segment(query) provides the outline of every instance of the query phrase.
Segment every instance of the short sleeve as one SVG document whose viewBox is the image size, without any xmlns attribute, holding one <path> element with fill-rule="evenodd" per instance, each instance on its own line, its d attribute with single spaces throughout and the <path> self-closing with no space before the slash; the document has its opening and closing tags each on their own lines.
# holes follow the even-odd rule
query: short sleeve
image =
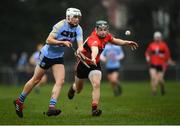
<svg viewBox="0 0 180 126">
<path fill-rule="evenodd" d="M 52 30 L 49 35 L 54 36 L 52 37 L 57 37 L 58 35 L 59 28 L 60 30 L 64 23 L 64 20 L 63 20 L 54 25 Z"/>
<path fill-rule="evenodd" d="M 89 38 L 87 42 L 87 43 L 89 47 L 96 46 L 98 47 L 99 43 L 98 45 L 98 40 L 94 38 Z"/>
<path fill-rule="evenodd" d="M 76 38 L 77 42 L 79 42 L 83 41 L 83 32 L 81 26 L 78 26 L 77 29 L 76 34 L 77 32 L 77 37 Z"/>
</svg>

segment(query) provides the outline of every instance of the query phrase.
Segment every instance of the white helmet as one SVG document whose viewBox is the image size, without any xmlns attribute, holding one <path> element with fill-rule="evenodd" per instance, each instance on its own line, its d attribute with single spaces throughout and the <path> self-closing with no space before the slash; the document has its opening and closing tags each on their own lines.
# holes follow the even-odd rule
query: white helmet
<svg viewBox="0 0 180 126">
<path fill-rule="evenodd" d="M 153 34 L 154 39 L 161 39 L 162 37 L 162 36 L 161 32 L 158 31 L 154 32 L 154 36 Z"/>
<path fill-rule="evenodd" d="M 81 11 L 79 9 L 75 8 L 68 8 L 66 11 L 66 18 L 68 21 L 68 18 L 72 18 L 74 16 L 82 16 Z"/>
</svg>

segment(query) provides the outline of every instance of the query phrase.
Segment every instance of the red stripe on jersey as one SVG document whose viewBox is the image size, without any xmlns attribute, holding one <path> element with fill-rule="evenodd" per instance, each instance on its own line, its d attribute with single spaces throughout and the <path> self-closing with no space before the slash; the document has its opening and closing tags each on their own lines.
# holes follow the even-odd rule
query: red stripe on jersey
<svg viewBox="0 0 180 126">
<path fill-rule="evenodd" d="M 145 53 L 145 56 L 150 58 L 150 63 L 156 65 L 163 65 L 168 61 L 170 57 L 170 53 L 169 49 L 167 45 L 164 41 L 158 42 L 154 42 L 154 41 L 150 43 Z"/>
<path fill-rule="evenodd" d="M 101 39 L 100 39 L 96 33 L 95 29 L 87 39 L 85 42 L 83 51 L 82 52 L 85 56 L 91 59 L 91 47 L 94 46 L 98 47 L 99 52 L 96 58 L 96 63 L 99 63 L 100 61 L 100 55 L 104 49 L 106 44 L 111 41 L 112 41 L 112 37 L 113 38 L 111 34 L 109 33 L 107 34 L 105 38 Z M 90 63 L 88 62 L 87 62 L 88 64 Z"/>
</svg>

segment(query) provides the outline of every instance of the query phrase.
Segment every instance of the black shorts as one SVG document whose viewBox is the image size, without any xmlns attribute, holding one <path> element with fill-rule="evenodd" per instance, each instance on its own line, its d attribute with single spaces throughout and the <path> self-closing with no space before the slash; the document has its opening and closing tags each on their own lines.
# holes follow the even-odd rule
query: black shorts
<svg viewBox="0 0 180 126">
<path fill-rule="evenodd" d="M 110 68 L 106 69 L 107 74 L 110 74 L 114 72 L 118 72 L 119 70 L 119 68 L 115 68 L 109 69 Z"/>
<path fill-rule="evenodd" d="M 75 71 L 77 73 L 75 73 L 77 77 L 81 79 L 85 79 L 89 77 L 88 76 L 90 72 L 90 71 L 95 70 L 100 70 L 101 72 L 101 67 L 99 62 L 97 65 L 98 66 L 90 65 L 89 64 L 90 68 L 86 67 L 80 60 L 77 64 L 77 68 L 76 66 Z"/>
<path fill-rule="evenodd" d="M 40 52 L 38 65 L 42 68 L 46 70 L 48 69 L 55 64 L 64 64 L 64 60 L 63 57 L 56 58 L 52 59 L 46 57 L 41 53 Z"/>
<path fill-rule="evenodd" d="M 163 72 L 163 66 L 161 65 L 155 65 L 151 64 L 150 67 L 150 68 L 154 68 L 155 69 L 159 72 Z"/>
</svg>

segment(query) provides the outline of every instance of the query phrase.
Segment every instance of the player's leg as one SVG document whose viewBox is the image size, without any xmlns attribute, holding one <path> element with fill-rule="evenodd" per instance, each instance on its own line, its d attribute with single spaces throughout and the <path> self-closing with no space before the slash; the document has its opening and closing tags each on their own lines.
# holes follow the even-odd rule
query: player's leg
<svg viewBox="0 0 180 126">
<path fill-rule="evenodd" d="M 44 74 L 40 82 L 36 85 L 34 90 L 36 91 L 34 92 L 38 94 L 39 93 L 39 89 L 41 85 L 45 84 L 47 81 L 47 76 L 48 75 Z"/>
<path fill-rule="evenodd" d="M 16 112 L 19 117 L 23 117 L 23 111 L 22 113 L 23 109 L 23 104 L 26 98 L 26 97 L 31 91 L 35 85 L 39 83 L 41 79 L 45 72 L 45 70 L 38 66 L 36 66 L 33 77 L 26 83 L 21 94 L 20 94 L 19 98 L 14 101 L 15 109 L 16 107 Z"/>
<path fill-rule="evenodd" d="M 151 86 L 153 95 L 156 95 L 157 93 L 158 80 L 157 75 L 157 70 L 154 68 L 150 68 L 149 70 L 151 81 Z"/>
<path fill-rule="evenodd" d="M 71 87 L 70 88 L 68 92 L 68 97 L 69 99 L 73 99 L 73 98 L 75 94 L 75 92 L 78 93 L 80 93 L 83 88 L 84 79 L 81 79 L 76 76 L 75 77 L 75 81 Z"/>
<path fill-rule="evenodd" d="M 75 80 L 73 84 L 70 88 L 68 92 L 68 97 L 69 99 L 73 99 L 73 98 L 75 94 L 75 92 L 80 93 L 83 87 L 84 79 L 86 79 L 88 77 L 89 69 L 90 68 L 88 68 L 81 62 L 77 62 L 77 64 L 75 70 L 76 75 L 75 76 Z"/>
<path fill-rule="evenodd" d="M 36 86 L 37 87 L 41 86 L 41 85 L 46 83 L 47 81 L 47 76 L 48 75 L 44 74 L 41 80 Z"/>
<path fill-rule="evenodd" d="M 119 73 L 117 71 L 113 71 L 113 72 L 108 74 L 108 79 L 110 82 L 112 86 L 114 93 L 115 96 L 119 96 L 122 92 L 122 91 L 119 81 Z"/>
<path fill-rule="evenodd" d="M 164 71 L 160 71 L 162 72 L 158 72 L 158 81 L 160 85 L 161 93 L 161 95 L 164 95 L 165 93 L 165 84 L 164 75 Z"/>
<path fill-rule="evenodd" d="M 44 75 L 46 70 L 37 65 L 35 69 L 35 71 L 33 76 L 25 85 L 23 91 L 23 93 L 27 94 L 26 95 L 30 93 L 34 86 L 38 84 L 41 80 L 43 76 Z"/>
<path fill-rule="evenodd" d="M 57 102 L 57 100 L 59 96 L 61 90 L 63 86 L 65 77 L 65 69 L 63 64 L 56 64 L 52 66 L 52 70 L 54 78 L 55 78 L 55 82 L 54 86 L 52 90 L 52 93 L 49 105 L 49 108 L 47 112 L 46 111 L 46 115 L 51 116 L 55 115 L 53 116 L 55 116 L 60 114 L 61 112 L 62 111 L 58 109 L 57 110 L 55 106 Z"/>
<path fill-rule="evenodd" d="M 92 116 L 100 116 L 102 112 L 101 110 L 97 109 L 98 103 L 99 105 L 100 93 L 100 84 L 102 76 L 102 75 L 101 71 L 97 70 L 92 70 L 89 74 L 89 76 L 88 77 L 93 87 L 92 96 Z"/>
</svg>

